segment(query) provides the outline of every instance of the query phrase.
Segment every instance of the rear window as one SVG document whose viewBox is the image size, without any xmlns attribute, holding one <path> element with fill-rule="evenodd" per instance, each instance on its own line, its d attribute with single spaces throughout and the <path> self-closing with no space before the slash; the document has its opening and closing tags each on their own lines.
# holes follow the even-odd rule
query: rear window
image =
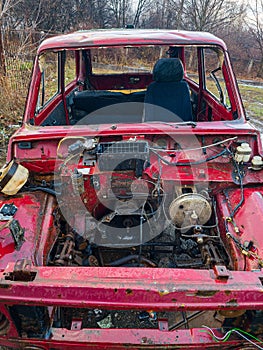
<svg viewBox="0 0 263 350">
<path fill-rule="evenodd" d="M 154 65 L 157 60 L 162 57 L 167 57 L 166 50 L 167 52 L 167 47 L 156 46 L 154 47 L 141 47 L 101 48 L 91 49 L 92 71 L 93 74 L 108 74 L 143 73 L 151 73 Z"/>
<path fill-rule="evenodd" d="M 184 49 L 185 55 L 185 66 L 187 73 L 188 78 L 190 79 L 199 85 L 199 79 L 198 64 L 198 60 L 197 47 L 193 46 L 189 46 Z"/>
</svg>

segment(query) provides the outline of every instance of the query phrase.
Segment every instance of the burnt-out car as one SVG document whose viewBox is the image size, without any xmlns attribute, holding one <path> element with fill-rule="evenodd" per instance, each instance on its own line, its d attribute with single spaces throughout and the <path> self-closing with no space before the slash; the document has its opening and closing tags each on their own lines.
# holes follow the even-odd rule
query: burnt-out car
<svg viewBox="0 0 263 350">
<path fill-rule="evenodd" d="M 218 348 L 231 349 L 263 348 L 262 336 L 263 314 L 263 238 L 263 176 L 262 145 L 260 133 L 247 121 L 226 46 L 222 40 L 208 33 L 165 30 L 125 30 L 82 31 L 50 38 L 42 42 L 37 53 L 22 126 L 10 139 L 6 166 L 1 169 L 0 222 L 0 345 L 21 349 L 214 349 Z"/>
</svg>

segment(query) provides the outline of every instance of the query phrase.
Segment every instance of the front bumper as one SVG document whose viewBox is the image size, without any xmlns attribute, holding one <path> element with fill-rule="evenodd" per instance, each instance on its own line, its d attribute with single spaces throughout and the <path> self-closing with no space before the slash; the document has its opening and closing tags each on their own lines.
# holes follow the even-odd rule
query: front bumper
<svg viewBox="0 0 263 350">
<path fill-rule="evenodd" d="M 214 349 L 218 347 L 223 347 L 221 343 L 216 342 L 204 328 L 179 329 L 172 331 L 165 329 L 124 329 L 91 329 L 78 327 L 72 330 L 53 327 L 52 322 L 52 311 L 57 307 L 84 308 L 97 308 L 109 310 L 152 310 L 156 311 L 221 310 L 263 310 L 263 272 L 228 271 L 218 268 L 214 270 L 193 270 L 138 268 L 60 267 L 32 267 L 28 264 L 23 266 L 23 270 L 18 270 L 17 266 L 10 263 L 6 269 L 0 273 L 0 310 L 10 322 L 8 331 L 0 337 L 0 344 L 16 348 L 23 348 L 27 346 L 38 346 L 43 349 L 87 349 L 91 348 L 110 349 L 122 349 L 126 348 L 137 349 L 143 348 L 162 349 Z M 19 331 L 10 310 L 14 305 L 39 306 L 47 307 L 49 311 L 50 323 L 43 337 L 33 338 L 26 336 Z M 225 348 L 242 348 L 244 341 L 233 337 L 223 344 Z"/>
</svg>

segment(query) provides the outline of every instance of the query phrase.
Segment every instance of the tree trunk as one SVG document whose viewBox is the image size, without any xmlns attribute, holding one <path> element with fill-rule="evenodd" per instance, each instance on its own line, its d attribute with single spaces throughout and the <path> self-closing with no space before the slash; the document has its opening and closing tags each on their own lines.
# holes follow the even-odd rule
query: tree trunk
<svg viewBox="0 0 263 350">
<path fill-rule="evenodd" d="M 2 23 L 0 20 L 0 72 L 4 75 L 6 75 L 6 66 L 5 59 L 4 48 L 2 34 Z"/>
<path fill-rule="evenodd" d="M 263 57 L 262 55 L 260 62 L 259 69 L 258 70 L 257 77 L 262 78 L 263 78 Z"/>
</svg>

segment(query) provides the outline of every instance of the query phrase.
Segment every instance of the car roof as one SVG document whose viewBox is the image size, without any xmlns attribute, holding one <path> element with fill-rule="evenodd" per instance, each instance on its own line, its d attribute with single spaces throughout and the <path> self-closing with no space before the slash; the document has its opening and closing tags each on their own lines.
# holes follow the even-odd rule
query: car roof
<svg viewBox="0 0 263 350">
<path fill-rule="evenodd" d="M 38 54 L 41 54 L 43 51 L 48 50 L 77 49 L 102 46 L 128 46 L 157 45 L 217 45 L 226 50 L 226 45 L 221 39 L 207 32 L 185 31 L 156 29 L 103 29 L 98 30 L 89 30 L 73 32 L 74 33 L 60 35 L 48 38 L 42 42 L 38 49 Z"/>
</svg>

